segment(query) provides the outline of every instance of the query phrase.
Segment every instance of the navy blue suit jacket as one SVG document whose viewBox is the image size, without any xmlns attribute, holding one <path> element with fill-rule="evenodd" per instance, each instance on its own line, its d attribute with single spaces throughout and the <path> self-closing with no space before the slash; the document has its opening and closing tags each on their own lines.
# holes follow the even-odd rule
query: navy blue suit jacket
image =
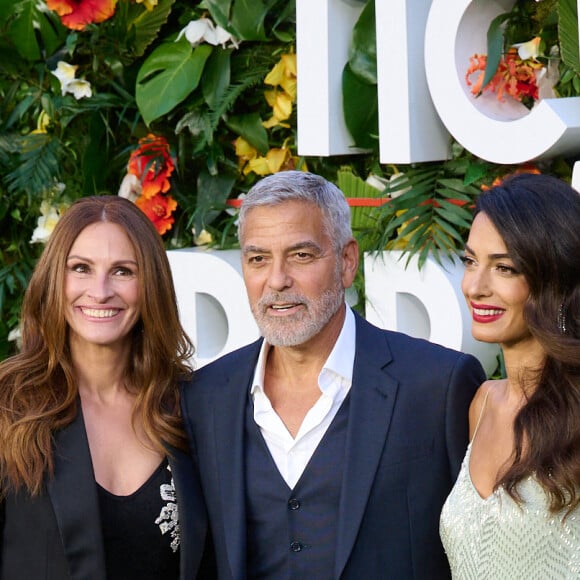
<svg viewBox="0 0 580 580">
<path fill-rule="evenodd" d="M 106 580 L 105 559 L 97 491 L 82 413 L 79 411 L 74 421 L 56 434 L 54 447 L 55 475 L 46 485 L 44 492 L 34 498 L 25 492 L 7 494 L 1 506 L 0 525 L 1 529 L 0 576 L 2 580 L 30 579 L 39 580 Z M 208 534 L 207 518 L 189 454 L 171 448 L 170 462 L 178 503 L 180 531 L 180 579 L 193 580 L 200 573 L 202 579 L 211 575 L 199 572 Z M 213 564 L 209 550 L 206 554 L 208 559 L 203 561 L 210 571 Z"/>
<path fill-rule="evenodd" d="M 380 330 L 356 315 L 356 346 L 346 446 L 345 465 L 339 509 L 335 564 L 327 577 L 346 579 L 427 579 L 448 578 L 450 574 L 438 532 L 440 510 L 457 476 L 468 443 L 468 407 L 476 389 L 485 379 L 481 364 L 473 357 L 397 333 Z M 191 383 L 184 388 L 182 402 L 184 416 L 208 511 L 220 579 L 246 579 L 246 529 L 244 467 L 244 422 L 245 408 L 261 344 L 260 340 L 196 371 Z"/>
</svg>

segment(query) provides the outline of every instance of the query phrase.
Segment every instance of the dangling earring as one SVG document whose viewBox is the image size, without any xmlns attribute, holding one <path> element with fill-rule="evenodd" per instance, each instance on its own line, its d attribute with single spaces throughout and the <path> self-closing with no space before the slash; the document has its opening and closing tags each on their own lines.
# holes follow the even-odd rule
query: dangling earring
<svg viewBox="0 0 580 580">
<path fill-rule="evenodd" d="M 564 309 L 564 305 L 563 303 L 559 306 L 558 315 L 558 327 L 561 334 L 565 334 L 567 329 L 566 328 L 566 315 Z"/>
</svg>

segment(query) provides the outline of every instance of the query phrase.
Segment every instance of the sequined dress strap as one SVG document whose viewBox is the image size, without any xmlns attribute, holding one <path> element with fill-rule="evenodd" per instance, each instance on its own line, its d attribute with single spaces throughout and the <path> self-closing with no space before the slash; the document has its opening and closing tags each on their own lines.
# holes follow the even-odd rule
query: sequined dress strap
<svg viewBox="0 0 580 580">
<path fill-rule="evenodd" d="M 486 405 L 489 394 L 489 387 L 486 392 L 482 406 L 479 415 L 473 435 L 473 436 L 470 443 L 473 443 L 474 440 L 481 422 Z"/>
</svg>

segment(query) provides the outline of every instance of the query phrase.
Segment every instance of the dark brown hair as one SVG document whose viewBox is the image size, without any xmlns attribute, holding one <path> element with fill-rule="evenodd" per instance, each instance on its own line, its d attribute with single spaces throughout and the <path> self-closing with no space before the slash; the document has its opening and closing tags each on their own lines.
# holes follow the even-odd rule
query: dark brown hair
<svg viewBox="0 0 580 580">
<path fill-rule="evenodd" d="M 138 391 L 133 418 L 139 414 L 146 434 L 154 447 L 164 453 L 166 444 L 185 448 L 185 436 L 179 414 L 178 381 L 192 372 L 188 360 L 193 355 L 193 346 L 180 324 L 170 267 L 162 241 L 149 219 L 131 201 L 115 196 L 96 196 L 79 199 L 67 210 L 57 224 L 35 268 L 24 297 L 21 319 L 22 351 L 0 364 L 0 477 L 7 489 L 25 487 L 32 495 L 40 492 L 44 475 L 53 471 L 52 438 L 54 433 L 72 422 L 78 411 L 78 389 L 68 344 L 68 326 L 65 319 L 64 286 L 66 260 L 74 241 L 85 227 L 98 222 L 107 222 L 120 225 L 133 245 L 138 266 L 142 316 L 133 329 L 131 357 L 126 372 L 126 383 Z"/>
<path fill-rule="evenodd" d="M 560 179 L 545 175 L 522 174 L 507 179 L 500 185 L 480 195 L 476 204 L 476 213 L 483 212 L 489 217 L 503 239 L 516 267 L 524 276 L 531 291 L 523 314 L 532 334 L 540 343 L 546 354 L 545 362 L 534 378 L 537 386 L 514 421 L 515 455 L 513 463 L 496 485 L 504 487 L 515 499 L 519 499 L 516 485 L 528 476 L 533 474 L 549 494 L 552 512 L 565 508 L 570 512 L 580 504 L 580 459 L 580 194 Z"/>
</svg>

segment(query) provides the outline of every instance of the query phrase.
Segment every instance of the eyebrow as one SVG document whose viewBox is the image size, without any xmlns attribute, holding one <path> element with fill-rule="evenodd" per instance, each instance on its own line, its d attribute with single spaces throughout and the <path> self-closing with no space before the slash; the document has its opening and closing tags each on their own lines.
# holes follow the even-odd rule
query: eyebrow
<svg viewBox="0 0 580 580">
<path fill-rule="evenodd" d="M 510 255 L 507 253 L 494 253 L 488 255 L 488 258 L 493 260 L 498 259 L 511 259 Z M 465 251 L 473 255 L 477 254 L 470 248 L 468 244 L 466 244 L 465 247 Z"/>
<path fill-rule="evenodd" d="M 70 260 L 80 260 L 92 264 L 95 262 L 92 259 L 78 255 L 71 254 L 67 258 L 67 262 Z M 113 266 L 123 265 L 128 264 L 133 264 L 134 266 L 138 266 L 138 264 L 135 260 L 129 259 L 120 260 L 113 262 Z"/>
<path fill-rule="evenodd" d="M 285 252 L 291 252 L 304 249 L 309 249 L 317 252 L 322 253 L 322 249 L 319 245 L 314 242 L 310 241 L 303 241 L 292 245 L 285 249 Z M 270 253 L 270 251 L 260 247 L 252 245 L 248 245 L 243 248 L 243 254 L 256 253 Z"/>
</svg>

